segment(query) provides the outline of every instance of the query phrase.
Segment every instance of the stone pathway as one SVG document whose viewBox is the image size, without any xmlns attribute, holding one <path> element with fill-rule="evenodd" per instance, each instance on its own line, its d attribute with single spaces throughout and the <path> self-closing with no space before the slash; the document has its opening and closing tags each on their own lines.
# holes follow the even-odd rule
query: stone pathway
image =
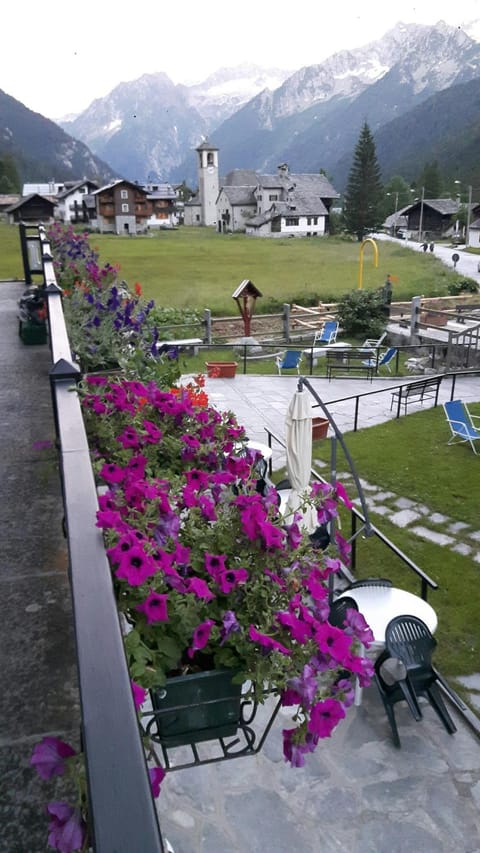
<svg viewBox="0 0 480 853">
<path fill-rule="evenodd" d="M 423 539 L 470 558 L 475 562 L 480 564 L 480 530 L 472 528 L 469 524 L 455 520 L 438 512 L 434 512 L 428 507 L 413 500 L 403 497 L 360 479 L 361 484 L 364 491 L 367 506 L 370 511 L 386 518 L 397 527 L 406 528 L 412 533 Z M 340 472 L 337 479 L 347 486 L 353 482 L 350 472 Z M 358 502 L 352 497 L 353 502 Z"/>
</svg>

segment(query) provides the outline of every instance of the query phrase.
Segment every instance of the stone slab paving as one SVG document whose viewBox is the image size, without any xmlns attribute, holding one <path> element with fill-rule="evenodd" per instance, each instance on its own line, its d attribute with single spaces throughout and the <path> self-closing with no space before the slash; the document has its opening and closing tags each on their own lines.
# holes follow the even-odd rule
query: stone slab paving
<svg viewBox="0 0 480 853">
<path fill-rule="evenodd" d="M 50 359 L 49 346 L 25 346 L 18 336 L 17 303 L 24 289 L 23 283 L 0 282 L 0 497 L 0 529 L 2 546 L 0 553 L 0 670 L 2 677 L 0 698 L 0 853 L 43 853 L 46 849 L 48 823 L 43 812 L 47 801 L 65 799 L 68 794 L 64 779 L 57 777 L 49 783 L 42 782 L 29 764 L 33 746 L 45 735 L 56 735 L 78 746 L 80 719 L 66 541 L 62 532 L 63 507 L 55 451 L 35 449 L 55 438 L 48 374 Z"/>
</svg>

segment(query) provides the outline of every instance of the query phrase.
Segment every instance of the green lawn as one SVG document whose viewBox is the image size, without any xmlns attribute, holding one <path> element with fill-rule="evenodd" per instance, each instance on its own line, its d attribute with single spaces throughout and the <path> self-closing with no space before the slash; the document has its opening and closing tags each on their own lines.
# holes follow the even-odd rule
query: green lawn
<svg viewBox="0 0 480 853">
<path fill-rule="evenodd" d="M 216 315 L 237 315 L 237 309 L 231 294 L 243 279 L 251 279 L 263 295 L 257 301 L 257 311 L 270 311 L 284 302 L 313 303 L 320 301 L 335 301 L 343 294 L 357 288 L 360 259 L 360 246 L 358 242 L 334 237 L 322 239 L 256 239 L 240 235 L 220 235 L 208 228 L 181 228 L 174 231 L 162 231 L 151 236 L 128 237 L 91 234 L 90 244 L 99 251 L 101 261 L 120 265 L 119 275 L 131 285 L 139 281 L 147 298 L 152 298 L 160 305 L 203 309 L 208 306 Z M 363 255 L 363 288 L 376 289 L 382 286 L 388 272 L 394 277 L 394 300 L 408 300 L 415 295 L 446 295 L 448 283 L 459 279 L 458 274 L 448 269 L 435 257 L 411 251 L 398 244 L 385 241 L 378 244 L 378 267 L 374 268 L 373 246 L 365 245 Z M 23 278 L 18 227 L 0 223 L 0 279 Z"/>
</svg>

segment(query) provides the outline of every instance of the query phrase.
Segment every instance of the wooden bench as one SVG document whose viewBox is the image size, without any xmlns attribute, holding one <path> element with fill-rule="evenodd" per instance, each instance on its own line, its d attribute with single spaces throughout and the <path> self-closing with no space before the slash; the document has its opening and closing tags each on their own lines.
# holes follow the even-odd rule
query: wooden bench
<svg viewBox="0 0 480 853">
<path fill-rule="evenodd" d="M 334 374 L 338 372 L 343 375 L 352 372 L 360 372 L 366 375 L 371 381 L 375 372 L 375 364 L 369 362 L 368 354 L 352 349 L 331 349 L 326 351 L 326 374 L 329 381 L 331 380 Z"/>
<path fill-rule="evenodd" d="M 430 376 L 420 381 L 416 381 L 400 387 L 400 388 L 392 393 L 391 408 L 392 410 L 394 402 L 397 402 L 399 412 L 402 403 L 406 414 L 408 404 L 416 402 L 422 403 L 427 399 L 434 399 L 434 405 L 437 406 L 440 383 L 442 379 L 442 375 Z"/>
</svg>

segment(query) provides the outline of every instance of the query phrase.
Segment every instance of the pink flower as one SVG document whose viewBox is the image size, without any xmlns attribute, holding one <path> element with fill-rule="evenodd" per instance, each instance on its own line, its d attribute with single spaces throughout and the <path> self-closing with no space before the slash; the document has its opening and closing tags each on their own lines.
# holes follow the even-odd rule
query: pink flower
<svg viewBox="0 0 480 853">
<path fill-rule="evenodd" d="M 82 818 L 80 810 L 72 807 L 66 803 L 62 802 L 50 802 L 47 807 L 47 812 L 50 817 L 48 843 L 50 847 L 63 853 L 73 853 L 73 851 L 80 851 L 83 847 L 86 837 L 86 825 Z"/>
<path fill-rule="evenodd" d="M 212 600 L 216 597 L 211 591 L 206 581 L 200 578 L 194 577 L 187 580 L 186 583 L 187 591 L 195 594 L 198 598 L 202 598 L 206 600 Z"/>
<path fill-rule="evenodd" d="M 254 626 L 250 625 L 249 632 L 250 639 L 269 650 L 276 650 L 287 656 L 291 655 L 292 651 L 288 649 L 279 642 L 275 640 L 271 637 L 256 630 Z"/>
<path fill-rule="evenodd" d="M 337 700 L 332 698 L 328 698 L 315 704 L 311 711 L 310 718 L 308 725 L 308 730 L 320 738 L 329 737 L 339 721 L 345 717 L 345 711 L 343 705 Z"/>
<path fill-rule="evenodd" d="M 145 700 L 147 695 L 147 690 L 143 688 L 131 679 L 131 686 L 134 700 L 135 707 L 137 711 L 141 707 Z"/>
<path fill-rule="evenodd" d="M 168 621 L 168 612 L 167 608 L 168 594 L 157 594 L 154 590 L 150 590 L 148 597 L 143 603 L 136 606 L 136 609 L 142 612 L 146 615 L 147 625 L 161 621 Z"/>
<path fill-rule="evenodd" d="M 192 659 L 195 653 L 205 647 L 209 639 L 211 631 L 215 623 L 214 621 L 209 619 L 202 623 L 194 630 L 192 647 L 188 648 L 188 656 Z"/>
<path fill-rule="evenodd" d="M 65 759 L 77 754 L 70 745 L 55 737 L 45 736 L 34 748 L 30 762 L 30 765 L 35 767 L 41 778 L 46 780 L 55 775 L 63 775 L 65 771 Z"/>
<path fill-rule="evenodd" d="M 139 546 L 133 546 L 130 550 L 121 554 L 118 567 L 115 573 L 117 577 L 125 580 L 133 586 L 139 586 L 143 584 L 147 578 L 156 573 L 157 567 L 153 558 L 149 555 Z"/>
<path fill-rule="evenodd" d="M 149 768 L 149 774 L 152 793 L 154 798 L 158 797 L 160 793 L 160 787 L 162 782 L 165 777 L 166 773 L 163 767 L 156 767 L 154 768 Z"/>
<path fill-rule="evenodd" d="M 247 570 L 242 568 L 235 570 L 227 570 L 219 572 L 216 577 L 216 581 L 222 593 L 229 594 L 237 585 L 244 583 L 248 580 L 248 574 Z"/>
<path fill-rule="evenodd" d="M 322 623 L 318 623 L 315 635 L 319 648 L 322 652 L 327 653 L 336 661 L 343 665 L 350 653 L 350 649 L 352 642 L 351 637 L 347 636 L 342 629 L 332 626 L 327 622 Z"/>
</svg>

